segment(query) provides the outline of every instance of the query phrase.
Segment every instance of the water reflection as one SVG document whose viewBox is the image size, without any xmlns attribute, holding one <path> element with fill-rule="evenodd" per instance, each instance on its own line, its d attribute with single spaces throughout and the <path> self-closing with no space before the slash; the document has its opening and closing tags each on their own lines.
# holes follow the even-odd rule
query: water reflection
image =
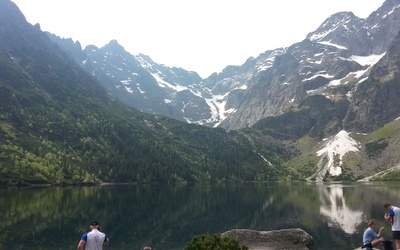
<svg viewBox="0 0 400 250">
<path fill-rule="evenodd" d="M 320 202 L 320 213 L 328 218 L 331 223 L 335 224 L 336 227 L 340 227 L 343 231 L 349 234 L 352 234 L 356 232 L 358 226 L 365 221 L 365 215 L 364 211 L 352 209 L 346 204 L 346 200 L 343 193 L 343 185 L 338 184 L 329 186 L 320 184 L 319 186 Z"/>
<path fill-rule="evenodd" d="M 367 218 L 374 218 L 381 224 L 387 228 L 386 233 L 390 235 L 390 227 L 383 219 L 384 210 L 382 204 L 386 202 L 395 202 L 400 200 L 399 183 L 354 183 L 350 184 L 294 183 L 265 183 L 259 184 L 218 185 L 156 186 L 63 187 L 0 189 L 0 249 L 64 249 L 75 249 L 80 236 L 87 228 L 88 222 L 94 219 L 99 220 L 112 240 L 106 250 L 121 249 L 140 249 L 145 245 L 151 245 L 156 250 L 182 249 L 189 240 L 198 234 L 223 232 L 236 228 L 260 230 L 272 230 L 298 227 L 303 229 L 314 238 L 319 250 L 330 249 L 353 249 L 359 246 L 365 226 L 362 222 Z"/>
</svg>

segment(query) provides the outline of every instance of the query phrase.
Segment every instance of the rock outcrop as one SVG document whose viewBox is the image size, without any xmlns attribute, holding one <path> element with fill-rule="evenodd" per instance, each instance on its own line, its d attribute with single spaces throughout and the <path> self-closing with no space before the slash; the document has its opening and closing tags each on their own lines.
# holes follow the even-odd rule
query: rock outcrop
<svg viewBox="0 0 400 250">
<path fill-rule="evenodd" d="M 317 249 L 314 241 L 312 237 L 307 233 L 303 230 L 299 228 L 295 228 L 293 229 L 288 229 L 268 231 L 261 231 L 242 229 L 236 229 L 222 233 L 222 237 L 223 236 L 234 238 L 242 245 L 247 246 L 251 250 L 282 250 L 286 249 L 307 250 L 313 250 Z"/>
</svg>

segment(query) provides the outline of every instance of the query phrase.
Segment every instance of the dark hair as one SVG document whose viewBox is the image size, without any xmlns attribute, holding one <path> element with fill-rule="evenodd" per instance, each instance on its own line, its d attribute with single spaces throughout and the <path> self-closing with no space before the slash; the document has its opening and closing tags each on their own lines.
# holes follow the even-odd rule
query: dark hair
<svg viewBox="0 0 400 250">
<path fill-rule="evenodd" d="M 391 207 L 389 206 L 393 206 L 389 203 L 385 203 L 383 206 L 386 208 Z"/>
<path fill-rule="evenodd" d="M 93 226 L 98 226 L 99 224 L 99 222 L 97 221 L 92 221 L 90 225 Z"/>
</svg>

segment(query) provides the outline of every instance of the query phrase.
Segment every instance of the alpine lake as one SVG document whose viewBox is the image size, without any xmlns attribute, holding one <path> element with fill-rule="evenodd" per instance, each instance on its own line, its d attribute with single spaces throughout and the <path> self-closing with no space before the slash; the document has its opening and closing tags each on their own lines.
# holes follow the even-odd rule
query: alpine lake
<svg viewBox="0 0 400 250">
<path fill-rule="evenodd" d="M 0 249 L 6 250 L 55 249 L 76 249 L 78 242 L 92 220 L 98 220 L 110 239 L 109 245 L 103 246 L 105 250 L 117 249 L 122 250 L 126 249 L 141 250 L 145 245 L 149 245 L 155 250 L 184 249 L 185 245 L 194 237 L 205 233 L 215 234 L 235 229 L 248 229 L 264 231 L 294 228 L 301 228 L 313 237 L 318 249 L 354 249 L 362 244 L 362 235 L 367 226 L 366 221 L 372 218 L 378 220 L 377 228 L 385 226 L 384 237 L 391 239 L 391 225 L 383 219 L 385 202 L 400 206 L 400 182 L 311 183 L 307 182 L 278 182 L 273 183 L 220 184 L 212 185 L 117 185 L 50 187 L 9 187 L 0 189 Z"/>
</svg>

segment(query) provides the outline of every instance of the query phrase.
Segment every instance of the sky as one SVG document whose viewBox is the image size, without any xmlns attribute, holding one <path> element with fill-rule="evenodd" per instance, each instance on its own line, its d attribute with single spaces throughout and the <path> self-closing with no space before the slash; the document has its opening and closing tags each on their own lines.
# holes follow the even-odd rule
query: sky
<svg viewBox="0 0 400 250">
<path fill-rule="evenodd" d="M 172 67 L 178 67 L 197 72 L 203 79 L 215 72 L 220 73 L 227 65 L 241 65 L 251 56 L 255 57 L 268 50 L 289 46 L 306 38 L 307 34 L 315 30 L 331 15 L 343 11 L 351 11 L 358 17 L 365 18 L 383 4 L 384 0 L 196 0 L 12 0 L 20 9 L 30 24 L 39 23 L 43 31 L 47 31 L 64 38 L 70 38 L 81 43 L 83 48 L 87 45 L 94 45 L 100 48 L 115 39 L 130 53 L 134 55 L 141 53 L 149 56 L 157 63 Z"/>
</svg>

